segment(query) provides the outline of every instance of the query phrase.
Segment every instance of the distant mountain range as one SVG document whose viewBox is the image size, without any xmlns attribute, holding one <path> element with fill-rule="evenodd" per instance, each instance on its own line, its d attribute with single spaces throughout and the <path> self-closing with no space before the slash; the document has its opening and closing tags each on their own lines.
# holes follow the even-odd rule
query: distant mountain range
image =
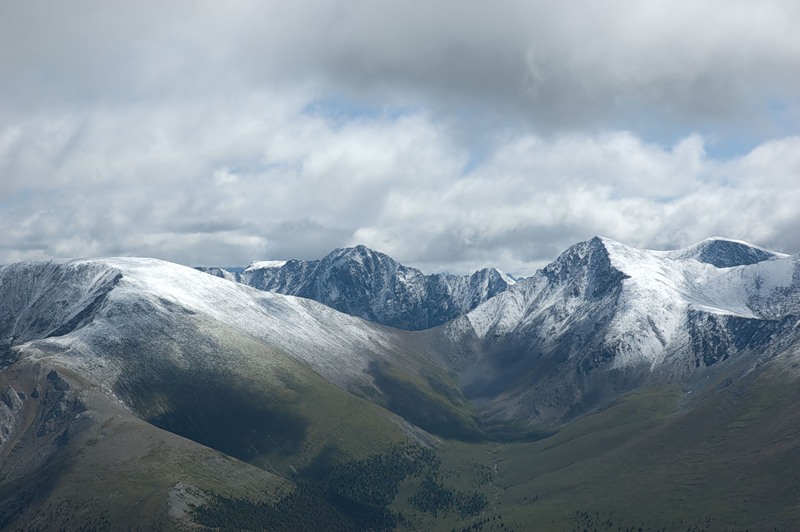
<svg viewBox="0 0 800 532">
<path fill-rule="evenodd" d="M 497 269 L 487 268 L 468 276 L 459 276 L 443 273 L 425 275 L 419 270 L 401 265 L 389 256 L 360 245 L 352 248 L 337 249 L 320 260 L 256 261 L 243 270 L 219 268 L 197 268 L 207 273 L 246 284 L 257 289 L 312 299 L 348 314 L 386 325 L 407 330 L 422 330 L 440 325 L 473 309 L 483 302 L 513 285 L 515 280 Z"/>
<path fill-rule="evenodd" d="M 603 237 L 575 244 L 533 277 L 515 280 L 491 268 L 469 276 L 427 275 L 362 246 L 336 250 L 319 261 L 255 262 L 245 269 L 194 269 L 152 259 L 119 258 L 15 263 L 0 269 L 0 529 L 123 528 L 133 522 L 144 528 L 177 529 L 186 526 L 253 528 L 381 529 L 386 528 L 449 529 L 503 521 L 520 529 L 547 515 L 555 527 L 586 525 L 597 494 L 585 480 L 593 475 L 618 491 L 603 489 L 608 521 L 628 526 L 634 515 L 669 528 L 672 510 L 644 511 L 647 492 L 627 488 L 656 478 L 683 495 L 663 505 L 710 522 L 709 496 L 737 517 L 720 528 L 800 525 L 800 515 L 783 498 L 800 486 L 775 474 L 774 464 L 750 461 L 756 450 L 787 472 L 800 465 L 795 435 L 800 429 L 800 386 L 800 256 L 775 253 L 738 241 L 716 237 L 676 251 L 638 250 Z M 713 470 L 698 478 L 698 460 L 735 464 L 748 474 L 748 482 L 717 490 Z M 738 513 L 742 496 L 759 501 L 752 513 Z"/>
</svg>

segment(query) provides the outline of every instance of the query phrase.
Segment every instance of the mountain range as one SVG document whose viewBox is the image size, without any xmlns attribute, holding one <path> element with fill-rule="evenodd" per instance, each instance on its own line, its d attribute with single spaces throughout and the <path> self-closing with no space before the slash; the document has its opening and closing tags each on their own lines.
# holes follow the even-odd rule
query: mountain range
<svg viewBox="0 0 800 532">
<path fill-rule="evenodd" d="M 513 278 L 494 268 L 486 268 L 466 277 L 443 273 L 426 275 L 417 269 L 404 266 L 388 256 L 360 245 L 352 248 L 337 249 L 320 260 L 256 261 L 244 269 L 198 268 L 206 273 L 243 283 L 261 290 L 313 299 L 345 313 L 385 325 L 407 330 L 423 330 L 440 325 L 470 311 L 488 299 L 512 286 L 516 282 Z"/>
<path fill-rule="evenodd" d="M 492 268 L 467 276 L 425 275 L 363 246 L 336 250 L 319 261 L 255 262 L 245 269 L 190 268 L 153 259 L 117 258 L 16 263 L 0 267 L 0 527 L 12 529 L 116 529 L 133 524 L 143 528 L 486 529 L 629 527 L 691 529 L 793 528 L 800 523 L 799 481 L 783 473 L 800 465 L 798 376 L 800 363 L 800 256 L 771 252 L 741 241 L 715 238 L 675 251 L 638 250 L 600 236 L 573 246 L 531 277 L 516 280 Z"/>
</svg>

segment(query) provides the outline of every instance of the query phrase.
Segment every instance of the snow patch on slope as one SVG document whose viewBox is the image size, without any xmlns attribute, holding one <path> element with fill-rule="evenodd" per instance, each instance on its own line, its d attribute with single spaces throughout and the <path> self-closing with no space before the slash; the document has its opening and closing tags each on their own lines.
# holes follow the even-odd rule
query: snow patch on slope
<svg viewBox="0 0 800 532">
<path fill-rule="evenodd" d="M 265 260 L 261 261 L 255 261 L 251 262 L 249 266 L 244 271 L 250 271 L 260 269 L 266 269 L 279 268 L 285 265 L 289 261 L 281 260 Z"/>
</svg>

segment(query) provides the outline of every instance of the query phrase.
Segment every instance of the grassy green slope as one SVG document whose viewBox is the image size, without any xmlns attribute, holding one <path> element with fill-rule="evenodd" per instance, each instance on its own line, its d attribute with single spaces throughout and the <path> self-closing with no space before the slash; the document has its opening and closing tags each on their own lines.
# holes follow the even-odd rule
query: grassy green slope
<svg viewBox="0 0 800 532">
<path fill-rule="evenodd" d="M 640 529 L 645 530 L 773 530 L 797 529 L 800 522 L 800 459 L 800 386 L 797 381 L 774 373 L 747 376 L 737 384 L 722 385 L 687 404 L 683 392 L 675 387 L 644 390 L 621 399 L 607 409 L 571 423 L 552 436 L 529 443 L 473 445 L 453 444 L 442 452 L 446 466 L 463 471 L 471 462 L 492 468 L 490 489 L 493 506 L 481 517 L 490 519 L 475 529 L 500 530 L 499 521 L 492 521 L 494 514 L 503 520 L 503 526 L 519 529 L 596 530 Z"/>
<path fill-rule="evenodd" d="M 486 437 L 481 429 L 474 409 L 455 384 L 456 377 L 448 372 L 419 356 L 417 362 L 411 367 L 394 364 L 373 364 L 370 370 L 373 386 L 363 387 L 356 392 L 395 413 L 417 426 L 431 433 L 444 438 L 468 441 L 480 441 Z"/>
<path fill-rule="evenodd" d="M 102 344 L 103 355 L 123 365 L 114 389 L 141 417 L 159 426 L 248 462 L 284 474 L 308 466 L 323 452 L 326 459 L 341 453 L 343 458 L 357 458 L 404 437 L 405 428 L 396 415 L 436 435 L 466 439 L 481 438 L 472 408 L 455 384 L 455 376 L 431 361 L 424 348 L 400 333 L 392 351 L 365 354 L 373 360 L 359 377 L 357 369 L 351 381 L 341 387 L 331 383 L 302 362 L 259 339 L 207 317 L 174 313 L 154 323 L 156 328 L 164 324 L 165 330 L 153 329 L 124 331 L 126 342 Z M 354 353 L 354 360 L 362 360 L 361 353 Z"/>
<path fill-rule="evenodd" d="M 162 363 L 157 374 L 142 378 L 121 379 L 118 385 L 120 392 L 143 418 L 158 427 L 183 436 L 264 469 L 290 477 L 304 468 L 318 466 L 320 461 L 331 462 L 360 457 L 393 441 L 404 439 L 404 433 L 390 413 L 329 383 L 303 365 L 264 346 L 251 346 L 255 355 L 281 361 L 272 370 L 246 375 L 227 369 L 182 368 Z M 246 343 L 247 339 L 239 339 L 239 345 Z"/>
<path fill-rule="evenodd" d="M 708 385 L 705 392 L 689 394 L 675 386 L 647 389 L 622 398 L 603 410 L 560 427 L 554 435 L 534 441 L 511 443 L 444 440 L 434 454 L 424 454 L 396 479 L 385 502 L 367 508 L 380 523 L 388 516 L 399 529 L 420 530 L 615 530 L 629 528 L 648 530 L 790 530 L 800 524 L 800 478 L 793 473 L 800 470 L 800 387 L 796 381 L 774 371 Z M 91 420 L 73 427 L 69 443 L 38 476 L 49 478 L 34 511 L 20 514 L 34 529 L 53 519 L 64 526 L 133 523 L 148 527 L 175 528 L 176 522 L 170 516 L 190 502 L 201 505 L 215 500 L 211 494 L 222 496 L 223 507 L 209 506 L 211 516 L 242 515 L 240 505 L 253 515 L 278 515 L 304 508 L 313 523 L 351 528 L 357 516 L 371 515 L 359 509 L 360 497 L 374 497 L 397 446 L 408 439 L 386 411 L 297 368 L 290 378 L 284 375 L 282 385 L 259 391 L 244 379 L 223 398 L 214 390 L 213 381 L 193 376 L 182 384 L 179 375 L 166 374 L 169 390 L 157 387 L 151 395 L 140 389 L 140 398 L 152 397 L 153 407 L 181 416 L 160 418 L 163 424 L 189 414 L 182 405 L 193 405 L 208 418 L 182 430 L 198 430 L 199 439 L 242 423 L 249 430 L 261 423 L 259 404 L 301 421 L 299 434 L 286 448 L 286 433 L 247 440 L 257 451 L 246 457 L 256 467 L 161 430 L 129 415 L 100 394 L 84 393 Z M 230 425 L 223 418 L 227 409 L 214 414 L 214 404 L 243 407 L 251 422 L 235 417 Z M 364 481 L 364 494 L 348 500 L 339 497 Z M 4 486 L 5 496 L 25 485 L 22 481 Z M 260 447 L 279 437 L 281 445 Z M 369 520 L 358 526 L 371 529 Z"/>
</svg>

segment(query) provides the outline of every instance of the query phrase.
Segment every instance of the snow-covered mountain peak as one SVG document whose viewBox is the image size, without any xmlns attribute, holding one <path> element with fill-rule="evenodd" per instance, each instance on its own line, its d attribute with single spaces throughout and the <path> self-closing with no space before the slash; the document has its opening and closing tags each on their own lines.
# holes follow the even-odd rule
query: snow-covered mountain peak
<svg viewBox="0 0 800 532">
<path fill-rule="evenodd" d="M 474 273 L 471 277 L 478 279 L 484 279 L 490 282 L 498 282 L 504 284 L 509 287 L 517 283 L 516 279 L 497 268 L 493 267 L 484 268 Z"/>
<path fill-rule="evenodd" d="M 607 252 L 603 240 L 599 237 L 593 237 L 592 239 L 574 244 L 561 253 L 554 261 L 545 267 L 542 271 L 546 277 L 553 279 L 565 279 L 578 269 L 585 268 L 590 261 L 592 256 L 607 256 Z"/>
<path fill-rule="evenodd" d="M 688 252 L 657 252 L 633 248 L 609 239 L 604 239 L 603 244 L 608 253 L 609 261 L 612 268 L 624 274 L 625 278 L 622 299 L 627 302 L 624 308 L 634 309 L 633 314 L 650 316 L 663 313 L 663 309 L 678 309 L 693 308 L 708 312 L 748 317 L 754 317 L 754 313 L 748 304 L 750 299 L 747 287 L 737 280 L 731 280 L 729 271 L 708 261 L 714 258 L 723 259 L 744 261 L 751 248 L 745 244 L 729 240 L 711 239 L 691 248 Z M 710 259 L 700 261 L 697 257 Z"/>
<path fill-rule="evenodd" d="M 747 242 L 723 237 L 712 237 L 682 249 L 663 252 L 656 252 L 675 260 L 696 260 L 702 263 L 710 264 L 718 268 L 727 268 L 731 267 L 749 265 L 768 260 L 773 260 L 786 257 L 784 254 L 773 252 Z"/>
<path fill-rule="evenodd" d="M 491 268 L 504 282 L 510 286 L 512 286 L 517 283 L 517 280 L 513 277 L 507 274 L 503 271 L 497 268 Z"/>
<path fill-rule="evenodd" d="M 399 266 L 399 263 L 387 255 L 373 250 L 364 245 L 360 244 L 353 247 L 337 248 L 320 261 L 332 263 L 340 261 L 346 261 L 365 266 L 378 263 L 387 264 L 394 266 Z"/>
<path fill-rule="evenodd" d="M 797 287 L 800 276 L 800 260 L 763 250 L 745 243 L 723 239 L 709 239 L 693 247 L 675 252 L 640 250 L 607 238 L 597 237 L 574 245 L 534 276 L 518 283 L 504 293 L 478 307 L 467 316 L 478 338 L 527 338 L 547 332 L 547 340 L 541 339 L 543 347 L 554 342 L 560 345 L 569 338 L 579 339 L 603 354 L 590 365 L 602 359 L 613 360 L 614 368 L 646 363 L 653 367 L 666 356 L 668 345 L 685 333 L 692 316 L 707 315 L 746 320 L 779 319 L 800 309 L 800 292 Z M 711 252 L 718 257 L 746 263 L 736 267 L 720 267 L 695 257 L 713 258 Z M 748 259 L 762 259 L 748 265 Z"/>
<path fill-rule="evenodd" d="M 497 337 L 514 334 L 543 320 L 547 322 L 550 335 L 565 330 L 566 324 L 576 318 L 575 309 L 584 308 L 586 302 L 598 302 L 607 297 L 612 297 L 621 290 L 621 282 L 629 276 L 619 266 L 612 263 L 611 256 L 620 252 L 613 247 L 620 246 L 620 250 L 629 249 L 615 241 L 601 237 L 595 237 L 589 240 L 575 244 L 562 253 L 557 259 L 531 277 L 522 279 L 503 293 L 487 301 L 468 314 L 467 318 L 478 338 Z"/>
<path fill-rule="evenodd" d="M 784 261 L 790 259 L 787 255 L 771 252 L 745 242 L 717 237 L 708 239 L 687 248 L 671 251 L 639 250 L 608 238 L 596 237 L 586 242 L 576 244 L 544 270 L 545 274 L 558 271 L 560 281 L 583 276 L 587 279 L 598 279 L 598 271 L 606 271 L 600 278 L 608 278 L 610 272 L 618 272 L 625 289 L 620 293 L 628 308 L 636 308 L 639 314 L 659 313 L 654 307 L 663 306 L 670 308 L 692 308 L 714 313 L 754 318 L 758 313 L 753 304 L 754 294 L 791 285 L 793 267 Z M 754 266 L 769 262 L 775 262 L 774 266 L 759 268 Z"/>
<path fill-rule="evenodd" d="M 610 239 L 596 236 L 589 240 L 575 244 L 562 253 L 558 258 L 542 270 L 540 275 L 547 279 L 548 283 L 553 286 L 570 286 L 572 292 L 584 293 L 594 298 L 599 297 L 618 284 L 627 275 L 620 266 L 627 262 L 619 260 L 632 254 L 632 249 Z"/>
</svg>

